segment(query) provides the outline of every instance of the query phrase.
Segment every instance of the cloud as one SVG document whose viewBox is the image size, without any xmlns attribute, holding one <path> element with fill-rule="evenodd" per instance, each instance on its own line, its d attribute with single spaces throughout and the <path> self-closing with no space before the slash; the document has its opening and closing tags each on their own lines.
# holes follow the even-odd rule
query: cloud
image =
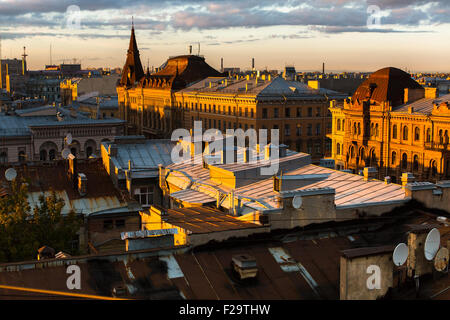
<svg viewBox="0 0 450 320">
<path fill-rule="evenodd" d="M 412 32 L 420 32 L 420 27 L 448 23 L 450 23 L 450 11 L 447 0 L 426 1 L 422 0 L 368 0 L 362 1 L 348 0 L 229 0 L 99 0 L 80 0 L 76 2 L 80 9 L 81 28 L 89 34 L 106 37 L 113 31 L 121 34 L 115 37 L 128 37 L 131 17 L 135 17 L 134 21 L 137 29 L 155 34 L 167 31 L 209 30 L 235 28 L 257 28 L 275 26 L 298 26 L 326 33 L 355 32 L 403 32 L 402 27 L 414 27 Z M 26 27 L 64 29 L 68 17 L 66 13 L 68 6 L 75 4 L 72 0 L 18 0 L 0 2 L 0 31 L 4 38 L 21 36 L 11 28 Z M 377 5 L 383 13 L 381 20 L 382 28 L 367 29 L 367 22 L 369 15 L 367 11 L 369 5 Z M 40 36 L 39 32 L 23 36 Z M 74 37 L 88 37 L 75 33 Z M 290 35 L 279 35 L 288 39 Z"/>
</svg>

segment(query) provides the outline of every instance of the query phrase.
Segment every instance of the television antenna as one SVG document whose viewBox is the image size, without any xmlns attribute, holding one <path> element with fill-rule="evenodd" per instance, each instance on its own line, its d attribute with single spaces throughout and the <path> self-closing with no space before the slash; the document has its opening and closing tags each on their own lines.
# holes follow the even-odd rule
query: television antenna
<svg viewBox="0 0 450 320">
<path fill-rule="evenodd" d="M 426 241 L 425 240 L 424 250 L 425 258 L 429 261 L 433 260 L 433 259 L 438 251 L 440 246 L 440 234 L 438 229 L 434 228 L 427 234 Z"/>
<path fill-rule="evenodd" d="M 17 177 L 17 173 L 15 169 L 14 168 L 10 168 L 5 171 L 5 176 L 6 180 L 11 181 L 12 181 Z"/>
<path fill-rule="evenodd" d="M 68 148 L 64 148 L 62 151 L 62 158 L 67 160 L 68 159 L 70 154 L 71 154 L 71 152 Z"/>
<path fill-rule="evenodd" d="M 398 267 L 402 266 L 406 261 L 408 257 L 409 252 L 408 247 L 405 243 L 399 243 L 394 250 L 393 255 L 393 263 Z"/>
<path fill-rule="evenodd" d="M 449 251 L 447 248 L 443 247 L 437 252 L 437 253 L 434 260 L 434 265 L 436 270 L 441 272 L 445 270 L 448 266 L 449 256 Z"/>
<path fill-rule="evenodd" d="M 302 197 L 300 196 L 294 196 L 293 201 L 292 199 L 292 204 L 295 209 L 300 209 L 303 203 Z"/>
<path fill-rule="evenodd" d="M 65 138 L 65 140 L 68 145 L 72 144 L 73 140 L 72 134 L 70 133 L 68 133 Z"/>
</svg>

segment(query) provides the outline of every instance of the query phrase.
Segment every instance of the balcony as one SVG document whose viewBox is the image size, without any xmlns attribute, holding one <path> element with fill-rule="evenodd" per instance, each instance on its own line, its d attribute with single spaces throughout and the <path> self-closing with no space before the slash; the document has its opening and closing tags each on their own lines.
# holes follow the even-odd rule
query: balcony
<svg viewBox="0 0 450 320">
<path fill-rule="evenodd" d="M 428 142 L 424 143 L 425 150 L 429 150 L 446 151 L 450 151 L 450 145 L 447 143 L 440 143 Z"/>
</svg>

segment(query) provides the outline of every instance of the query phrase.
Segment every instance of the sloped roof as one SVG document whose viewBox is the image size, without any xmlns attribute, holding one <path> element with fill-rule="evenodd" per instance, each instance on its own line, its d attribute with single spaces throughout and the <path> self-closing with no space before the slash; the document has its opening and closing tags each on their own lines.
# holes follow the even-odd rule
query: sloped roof
<svg viewBox="0 0 450 320">
<path fill-rule="evenodd" d="M 404 100 L 404 88 L 417 89 L 423 88 L 414 80 L 413 80 L 409 74 L 399 69 L 392 67 L 388 67 L 379 70 L 372 74 L 371 74 L 369 78 L 361 84 L 355 92 L 352 98 L 354 100 L 359 99 L 360 101 L 368 98 L 379 103 L 386 102 L 390 102 L 393 107 L 403 104 Z M 370 93 L 372 84 L 375 87 L 372 93 Z"/>
</svg>

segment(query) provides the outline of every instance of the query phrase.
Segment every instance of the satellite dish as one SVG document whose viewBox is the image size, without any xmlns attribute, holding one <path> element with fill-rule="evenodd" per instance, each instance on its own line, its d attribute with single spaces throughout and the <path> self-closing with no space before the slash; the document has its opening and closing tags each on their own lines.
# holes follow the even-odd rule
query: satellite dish
<svg viewBox="0 0 450 320">
<path fill-rule="evenodd" d="M 424 249 L 425 258 L 429 261 L 433 260 L 433 259 L 438 251 L 440 246 L 440 234 L 438 230 L 439 229 L 433 228 L 428 234 L 426 238 Z"/>
<path fill-rule="evenodd" d="M 441 272 L 445 270 L 448 264 L 449 256 L 449 251 L 447 248 L 443 247 L 437 252 L 435 259 L 434 260 L 434 265 L 436 270 Z"/>
<path fill-rule="evenodd" d="M 68 145 L 72 144 L 73 138 L 71 133 L 68 133 L 66 137 L 66 140 L 67 144 L 70 144 Z"/>
<path fill-rule="evenodd" d="M 300 196 L 294 196 L 292 203 L 293 207 L 296 209 L 300 209 L 302 205 L 303 201 L 302 202 L 302 197 Z"/>
<path fill-rule="evenodd" d="M 396 266 L 402 266 L 406 261 L 408 257 L 409 252 L 408 247 L 405 243 L 401 243 L 397 245 L 398 246 L 394 249 L 393 256 L 393 261 Z"/>
<path fill-rule="evenodd" d="M 14 168 L 10 168 L 5 171 L 5 177 L 8 181 L 12 181 L 17 177 L 17 173 L 15 169 Z"/>
<path fill-rule="evenodd" d="M 71 153 L 71 152 L 68 148 L 64 148 L 61 153 L 62 154 L 62 158 L 64 159 L 68 159 L 68 158 Z"/>
</svg>

